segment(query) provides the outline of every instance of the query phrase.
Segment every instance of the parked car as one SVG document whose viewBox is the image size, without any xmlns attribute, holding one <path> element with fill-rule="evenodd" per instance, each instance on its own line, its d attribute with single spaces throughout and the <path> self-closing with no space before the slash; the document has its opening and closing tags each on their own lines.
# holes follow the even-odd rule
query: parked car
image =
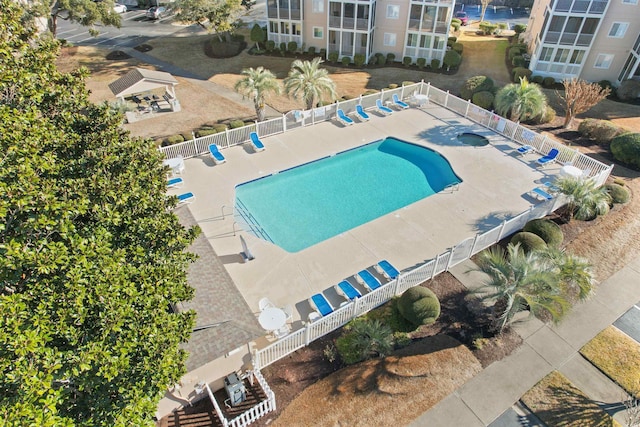
<svg viewBox="0 0 640 427">
<path fill-rule="evenodd" d="M 126 5 L 122 4 L 115 4 L 113 8 L 116 13 L 124 13 L 128 10 Z"/>
<path fill-rule="evenodd" d="M 166 8 L 164 7 L 152 7 L 146 11 L 146 17 L 149 19 L 158 19 L 162 17 L 166 12 Z"/>
<path fill-rule="evenodd" d="M 462 25 L 465 26 L 468 24 L 468 16 L 466 12 L 462 11 L 459 11 L 455 13 L 455 18 L 459 19 L 460 20 Z"/>
</svg>

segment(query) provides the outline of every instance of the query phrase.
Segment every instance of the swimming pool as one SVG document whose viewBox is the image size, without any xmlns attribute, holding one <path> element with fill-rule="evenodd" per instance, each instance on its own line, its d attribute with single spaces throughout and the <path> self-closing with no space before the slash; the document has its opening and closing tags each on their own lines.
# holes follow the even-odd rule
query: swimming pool
<svg viewBox="0 0 640 427">
<path fill-rule="evenodd" d="M 236 219 L 243 227 L 257 236 L 271 241 L 288 252 L 297 252 L 443 190 L 448 185 L 462 182 L 446 159 L 438 153 L 430 149 L 390 137 L 366 145 L 236 186 Z"/>
</svg>

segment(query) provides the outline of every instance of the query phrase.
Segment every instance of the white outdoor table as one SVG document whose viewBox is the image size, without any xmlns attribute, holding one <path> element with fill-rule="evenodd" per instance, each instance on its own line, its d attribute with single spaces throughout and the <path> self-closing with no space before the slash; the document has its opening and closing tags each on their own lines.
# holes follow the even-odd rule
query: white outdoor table
<svg viewBox="0 0 640 427">
<path fill-rule="evenodd" d="M 274 331 L 279 329 L 283 327 L 286 323 L 286 315 L 283 310 L 275 307 L 270 307 L 263 309 L 258 318 L 258 321 L 263 328 L 268 331 Z"/>
<path fill-rule="evenodd" d="M 566 165 L 561 167 L 560 171 L 560 175 L 565 176 L 570 176 L 576 178 L 581 178 L 583 175 L 583 170 L 571 165 Z"/>
<path fill-rule="evenodd" d="M 168 159 L 163 161 L 163 164 L 169 167 L 172 171 L 172 173 L 179 173 L 184 170 L 184 160 L 181 155 L 179 157 Z"/>
<path fill-rule="evenodd" d="M 413 98 L 414 102 L 420 106 L 422 106 L 428 103 L 428 97 L 427 95 L 419 94 L 415 94 L 417 95 L 413 95 Z"/>
</svg>

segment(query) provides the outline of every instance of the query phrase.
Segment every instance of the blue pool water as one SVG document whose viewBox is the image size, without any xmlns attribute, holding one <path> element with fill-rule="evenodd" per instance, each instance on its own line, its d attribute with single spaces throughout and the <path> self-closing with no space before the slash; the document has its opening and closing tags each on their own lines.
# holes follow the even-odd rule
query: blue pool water
<svg viewBox="0 0 640 427">
<path fill-rule="evenodd" d="M 236 186 L 236 215 L 243 216 L 238 222 L 257 224 L 251 231 L 260 237 L 270 240 L 288 252 L 296 252 L 344 232 L 441 191 L 448 185 L 461 182 L 445 158 L 433 150 L 392 138 L 386 139 L 369 144 L 240 185 Z"/>
</svg>

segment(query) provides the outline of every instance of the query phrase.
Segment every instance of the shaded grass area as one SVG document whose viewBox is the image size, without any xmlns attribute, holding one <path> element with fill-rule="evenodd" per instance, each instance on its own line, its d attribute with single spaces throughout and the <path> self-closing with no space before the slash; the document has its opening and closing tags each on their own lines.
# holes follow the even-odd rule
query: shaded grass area
<svg viewBox="0 0 640 427">
<path fill-rule="evenodd" d="M 383 359 L 371 360 L 344 368 L 308 387 L 290 404 L 274 422 L 272 426 L 317 425 L 321 426 L 338 425 L 352 426 L 395 425 L 400 420 L 407 422 L 430 408 L 481 370 L 480 364 L 469 349 L 453 338 L 442 335 L 423 339 Z"/>
<path fill-rule="evenodd" d="M 548 375 L 526 393 L 521 399 L 547 426 L 585 427 L 596 427 L 621 426 L 616 421 L 570 382 L 567 378 L 555 370 Z"/>
<path fill-rule="evenodd" d="M 580 352 L 584 357 L 629 393 L 640 399 L 640 344 L 613 326 L 611 326 L 601 332 L 581 349 Z"/>
</svg>

